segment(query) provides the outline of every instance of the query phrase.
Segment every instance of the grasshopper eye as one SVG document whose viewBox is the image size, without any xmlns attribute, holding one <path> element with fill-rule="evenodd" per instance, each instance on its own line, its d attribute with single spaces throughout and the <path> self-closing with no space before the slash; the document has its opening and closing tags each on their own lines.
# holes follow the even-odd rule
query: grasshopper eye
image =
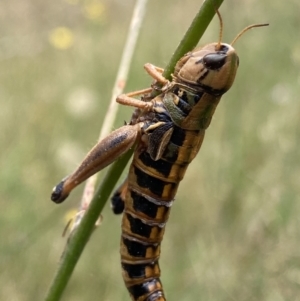
<svg viewBox="0 0 300 301">
<path fill-rule="evenodd" d="M 203 57 L 202 62 L 207 69 L 212 70 L 218 70 L 225 64 L 227 55 L 223 53 L 210 53 L 212 54 L 207 54 L 207 55 Z"/>
</svg>

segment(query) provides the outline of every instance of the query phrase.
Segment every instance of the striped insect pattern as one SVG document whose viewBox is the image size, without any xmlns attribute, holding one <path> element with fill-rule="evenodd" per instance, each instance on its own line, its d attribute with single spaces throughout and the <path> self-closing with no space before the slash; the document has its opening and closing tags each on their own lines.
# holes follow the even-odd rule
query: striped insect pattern
<svg viewBox="0 0 300 301">
<path fill-rule="evenodd" d="M 135 145 L 134 155 L 127 178 L 112 197 L 112 208 L 115 214 L 123 213 L 121 243 L 120 251 L 121 255 L 122 277 L 133 301 L 165 301 L 166 299 L 160 279 L 160 270 L 159 266 L 160 248 L 169 214 L 180 182 L 183 178 L 189 164 L 194 159 L 202 144 L 206 130 L 210 124 L 213 115 L 222 95 L 229 90 L 234 81 L 239 62 L 238 56 L 232 45 L 245 31 L 253 27 L 265 26 L 269 24 L 257 24 L 246 27 L 234 40 L 231 44 L 221 43 L 222 33 L 218 42 L 209 44 L 188 53 L 177 62 L 171 82 L 162 76 L 163 70 L 149 63 L 144 66 L 148 74 L 153 78 L 154 82 L 150 88 L 121 95 L 117 99 L 117 103 L 136 107 L 129 123 L 114 131 L 92 148 L 78 168 L 71 174 L 54 187 L 51 198 L 55 203 L 61 203 L 75 187 L 92 175 L 110 164 Z M 153 98 L 153 90 L 158 90 L 159 94 Z M 222 22 L 219 14 L 222 32 Z M 134 98 L 141 95 L 141 99 Z"/>
</svg>

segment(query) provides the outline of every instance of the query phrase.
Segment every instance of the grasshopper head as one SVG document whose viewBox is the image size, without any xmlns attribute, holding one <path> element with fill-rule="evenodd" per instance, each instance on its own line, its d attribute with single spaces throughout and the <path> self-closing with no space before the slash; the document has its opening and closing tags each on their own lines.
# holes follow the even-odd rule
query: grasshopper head
<svg viewBox="0 0 300 301">
<path fill-rule="evenodd" d="M 181 82 L 186 85 L 200 88 L 217 95 L 220 95 L 229 90 L 233 83 L 239 63 L 239 59 L 234 49 L 231 45 L 223 43 L 211 43 L 201 48 L 197 48 L 193 51 L 188 53 L 179 60 L 175 67 L 174 76 L 176 80 Z"/>
<path fill-rule="evenodd" d="M 245 32 L 252 28 L 257 27 L 268 26 L 268 23 L 256 24 L 250 25 L 243 29 L 234 39 L 230 44 L 222 43 L 222 36 L 223 24 L 221 16 L 218 10 L 216 12 L 220 21 L 220 31 L 219 42 L 209 44 L 201 48 L 197 48 L 191 52 L 188 53 L 177 62 L 174 72 L 174 79 L 179 82 L 194 89 L 200 88 L 200 89 L 212 94 L 221 95 L 230 89 L 234 81 L 236 73 L 239 63 L 239 59 L 233 45 Z"/>
</svg>

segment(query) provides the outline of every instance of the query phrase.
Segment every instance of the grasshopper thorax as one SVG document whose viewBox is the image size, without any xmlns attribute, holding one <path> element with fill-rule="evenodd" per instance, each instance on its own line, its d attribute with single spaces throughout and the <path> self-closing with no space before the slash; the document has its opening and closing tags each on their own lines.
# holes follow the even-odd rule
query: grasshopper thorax
<svg viewBox="0 0 300 301">
<path fill-rule="evenodd" d="M 239 62 L 239 59 L 235 50 L 231 45 L 223 43 L 212 43 L 194 50 L 188 53 L 179 60 L 175 67 L 174 76 L 175 81 L 179 82 L 194 89 L 200 89 L 217 95 L 221 95 L 230 89 L 235 77 Z"/>
</svg>

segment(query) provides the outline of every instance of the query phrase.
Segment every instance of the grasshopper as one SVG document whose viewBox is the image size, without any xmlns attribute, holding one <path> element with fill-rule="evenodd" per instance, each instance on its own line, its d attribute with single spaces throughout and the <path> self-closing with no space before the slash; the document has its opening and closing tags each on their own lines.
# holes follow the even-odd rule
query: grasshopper
<svg viewBox="0 0 300 301">
<path fill-rule="evenodd" d="M 154 80 L 153 87 L 118 96 L 116 100 L 120 104 L 136 107 L 129 123 L 114 131 L 92 148 L 78 168 L 71 174 L 54 187 L 51 198 L 56 204 L 64 201 L 72 190 L 89 177 L 110 164 L 135 145 L 134 155 L 127 178 L 112 198 L 112 208 L 115 213 L 123 213 L 122 225 L 121 246 L 120 250 L 123 279 L 133 301 L 166 301 L 160 278 L 160 270 L 158 261 L 160 256 L 160 246 L 165 230 L 165 226 L 180 182 L 183 178 L 189 164 L 196 156 L 202 144 L 206 130 L 210 124 L 213 115 L 222 95 L 230 89 L 234 81 L 239 64 L 239 58 L 233 46 L 236 40 L 247 30 L 254 27 L 265 26 L 269 24 L 257 24 L 248 26 L 235 38 L 231 44 L 222 43 L 222 21 L 218 12 L 221 23 L 221 31 L 219 41 L 194 50 L 186 54 L 177 62 L 171 82 L 163 76 L 163 69 L 148 63 L 144 67 L 146 71 Z M 153 90 L 160 92 L 153 98 Z M 134 98 L 141 95 L 141 99 Z"/>
</svg>

